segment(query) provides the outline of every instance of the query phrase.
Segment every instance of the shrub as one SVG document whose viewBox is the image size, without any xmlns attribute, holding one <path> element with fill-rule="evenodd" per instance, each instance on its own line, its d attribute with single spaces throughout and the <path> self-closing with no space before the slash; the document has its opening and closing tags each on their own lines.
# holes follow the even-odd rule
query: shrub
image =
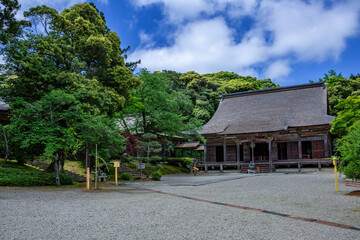
<svg viewBox="0 0 360 240">
<path fill-rule="evenodd" d="M 119 177 L 120 177 L 120 179 L 126 180 L 130 180 L 131 176 L 129 173 L 121 173 Z"/>
<path fill-rule="evenodd" d="M 161 177 L 162 177 L 162 173 L 159 171 L 154 171 L 152 174 L 152 179 L 156 181 L 160 181 Z"/>
<path fill-rule="evenodd" d="M 56 179 L 54 173 L 47 173 L 37 170 L 28 170 L 12 168 L 0 168 L 0 186 L 52 186 L 56 185 Z M 73 179 L 69 176 L 65 174 L 60 174 L 60 181 L 62 185 L 69 185 L 73 184 Z"/>
<path fill-rule="evenodd" d="M 193 159 L 194 158 L 190 158 L 184 157 L 182 158 L 168 158 L 167 161 L 169 165 L 181 167 L 186 168 L 188 168 L 188 166 L 194 164 L 192 163 Z"/>
<path fill-rule="evenodd" d="M 352 125 L 349 129 L 348 134 L 339 139 L 338 144 L 339 142 L 338 150 L 341 155 L 341 160 L 340 171 L 343 171 L 347 178 L 356 179 L 360 179 L 360 120 Z"/>
</svg>

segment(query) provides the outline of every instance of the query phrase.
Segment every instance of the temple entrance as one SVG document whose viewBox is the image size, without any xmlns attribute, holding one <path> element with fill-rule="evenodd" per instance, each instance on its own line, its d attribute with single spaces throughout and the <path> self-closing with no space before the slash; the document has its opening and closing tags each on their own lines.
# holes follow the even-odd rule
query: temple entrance
<svg viewBox="0 0 360 240">
<path fill-rule="evenodd" d="M 216 146 L 216 162 L 224 162 L 224 151 L 223 146 Z"/>
<path fill-rule="evenodd" d="M 312 142 L 310 141 L 303 141 L 301 142 L 302 152 L 302 158 L 305 159 L 311 159 L 313 158 L 312 153 Z"/>
<path fill-rule="evenodd" d="M 255 146 L 253 151 L 254 153 L 254 160 L 255 162 L 268 161 L 269 159 L 269 148 L 268 143 L 255 143 Z M 250 148 L 250 160 L 252 160 L 252 152 Z"/>
</svg>

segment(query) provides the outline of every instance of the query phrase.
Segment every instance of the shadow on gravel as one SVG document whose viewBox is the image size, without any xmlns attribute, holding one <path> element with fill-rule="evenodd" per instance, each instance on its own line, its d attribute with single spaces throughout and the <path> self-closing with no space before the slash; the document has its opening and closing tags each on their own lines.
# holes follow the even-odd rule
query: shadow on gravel
<svg viewBox="0 0 360 240">
<path fill-rule="evenodd" d="M 344 195 L 353 196 L 360 197 L 360 190 L 355 190 L 357 191 L 353 191 L 349 193 L 348 193 Z"/>
<path fill-rule="evenodd" d="M 133 188 L 135 189 L 123 188 L 125 189 L 117 188 L 110 188 L 112 189 L 106 188 L 107 189 L 101 188 L 97 188 L 99 189 L 95 189 L 85 190 L 87 189 L 82 190 L 82 192 L 89 193 L 101 194 L 104 193 L 111 193 L 115 192 L 119 193 L 134 194 L 148 194 L 152 192 L 150 192 L 145 190 L 137 189 Z"/>
</svg>

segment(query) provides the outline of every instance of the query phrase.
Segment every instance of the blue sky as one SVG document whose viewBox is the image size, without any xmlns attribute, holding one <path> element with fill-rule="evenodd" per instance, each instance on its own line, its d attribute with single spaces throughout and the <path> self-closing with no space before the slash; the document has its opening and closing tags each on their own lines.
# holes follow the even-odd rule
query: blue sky
<svg viewBox="0 0 360 240">
<path fill-rule="evenodd" d="M 209 73 L 223 71 L 235 72 L 241 75 L 248 75 L 260 78 L 270 78 L 275 82 L 283 86 L 306 83 L 312 80 L 316 81 L 331 69 L 348 77 L 351 73 L 356 74 L 360 72 L 360 0 L 354 0 L 131 0 L 94 0 L 95 5 L 105 14 L 108 27 L 119 35 L 123 49 L 130 44 L 129 60 L 136 60 L 141 59 L 142 63 L 139 67 L 144 67 L 152 71 L 168 69 L 180 72 L 195 71 L 199 73 Z M 19 0 L 24 10 L 37 5 L 45 4 L 60 11 L 77 3 L 90 2 L 83 0 Z"/>
</svg>

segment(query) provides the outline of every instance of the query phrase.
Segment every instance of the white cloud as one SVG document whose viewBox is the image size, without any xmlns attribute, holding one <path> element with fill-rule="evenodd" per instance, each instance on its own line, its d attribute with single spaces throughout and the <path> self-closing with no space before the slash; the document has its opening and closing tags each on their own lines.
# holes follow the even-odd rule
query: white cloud
<svg viewBox="0 0 360 240">
<path fill-rule="evenodd" d="M 151 49 L 140 47 L 129 57 L 133 59 L 141 59 L 142 65 L 150 70 L 157 70 L 168 69 L 183 72 L 194 70 L 200 73 L 213 72 L 224 70 L 237 72 L 241 74 L 247 72 L 253 72 L 258 65 L 263 66 L 265 70 L 258 70 L 275 79 L 286 77 L 291 71 L 291 63 L 302 61 L 319 61 L 338 58 L 345 48 L 347 38 L 358 35 L 359 27 L 360 0 L 331 1 L 331 6 L 327 5 L 321 0 L 311 0 L 307 1 L 297 0 L 192 0 L 181 1 L 161 0 L 136 0 L 137 6 L 146 6 L 156 3 L 161 3 L 168 23 L 177 29 L 172 36 L 173 41 L 169 46 Z M 244 36 L 240 39 L 234 39 L 235 33 L 240 30 L 226 22 L 230 17 L 237 22 L 241 21 L 244 17 L 251 18 L 254 23 L 248 31 L 238 35 Z"/>
<path fill-rule="evenodd" d="M 231 16 L 237 16 L 237 17 L 252 13 L 257 5 L 259 0 L 183 0 L 179 1 L 175 0 L 136 0 L 131 2 L 139 7 L 143 7 L 155 4 L 161 4 L 163 13 L 166 17 L 169 22 L 175 23 L 179 23 L 185 20 L 193 20 L 197 18 L 202 14 L 211 15 L 217 12 L 221 12 L 227 9 L 227 13 Z"/>
<path fill-rule="evenodd" d="M 157 3 L 162 4 L 163 8 L 163 13 L 167 16 L 167 20 L 171 22 L 176 22 L 176 23 L 180 22 L 185 19 L 193 19 L 197 17 L 201 12 L 207 13 L 214 12 L 213 8 L 210 3 L 205 0 L 183 0 L 179 1 L 169 0 L 136 0 L 132 3 L 140 7 L 148 6 Z"/>
<path fill-rule="evenodd" d="M 359 9 L 353 8 L 352 4 L 345 5 L 339 4 L 332 9 L 328 10 L 324 9 L 323 4 L 319 1 L 315 1 L 311 4 L 307 4 L 301 1 L 294 1 L 284 0 L 282 1 L 264 0 L 260 7 L 258 20 L 259 28 L 264 31 L 271 31 L 274 38 L 271 52 L 275 55 L 280 55 L 291 53 L 295 53 L 299 60 L 323 60 L 328 57 L 338 57 L 345 47 L 347 37 L 354 35 L 358 28 Z"/>
<path fill-rule="evenodd" d="M 149 48 L 153 47 L 155 43 L 152 39 L 153 39 L 153 36 L 149 34 L 147 34 L 143 31 L 140 31 L 139 35 L 140 41 L 140 45 L 144 48 Z"/>
<path fill-rule="evenodd" d="M 264 77 L 267 78 L 276 79 L 280 79 L 287 76 L 291 71 L 290 64 L 288 60 L 278 60 L 272 63 L 270 63 L 270 64 L 265 72 Z"/>
<path fill-rule="evenodd" d="M 138 49 L 131 55 L 131 59 L 136 59 L 140 58 L 144 66 L 151 70 L 168 69 L 180 71 L 188 71 L 196 69 L 200 73 L 212 72 L 235 69 L 239 72 L 248 73 L 250 65 L 260 61 L 264 58 L 263 44 L 260 40 L 255 38 L 244 41 L 242 45 L 236 45 L 232 39 L 233 30 L 227 27 L 225 21 L 221 18 L 217 18 L 212 20 L 200 21 L 187 25 L 176 33 L 177 37 L 173 46 L 155 49 Z"/>
</svg>

